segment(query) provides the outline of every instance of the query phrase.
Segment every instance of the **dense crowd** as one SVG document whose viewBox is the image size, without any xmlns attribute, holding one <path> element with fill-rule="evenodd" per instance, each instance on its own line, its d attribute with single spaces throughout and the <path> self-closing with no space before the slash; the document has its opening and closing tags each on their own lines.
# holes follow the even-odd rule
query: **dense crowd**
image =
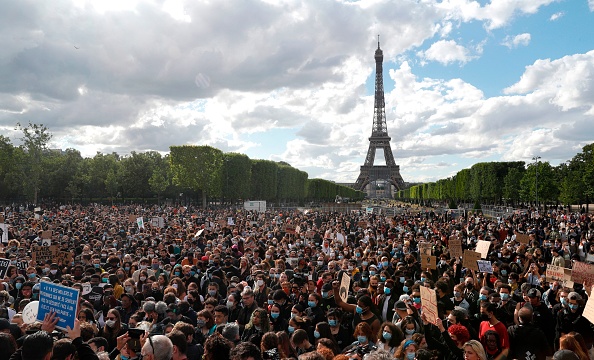
<svg viewBox="0 0 594 360">
<path fill-rule="evenodd" d="M 5 207 L 0 257 L 11 261 L 0 287 L 0 358 L 19 360 L 63 359 L 232 360 L 288 359 L 311 360 L 464 359 L 468 360 L 541 359 L 590 359 L 594 338 L 594 328 L 583 314 L 589 290 L 581 284 L 561 280 L 549 281 L 545 276 L 549 264 L 570 268 L 575 261 L 586 262 L 594 258 L 594 226 L 592 215 L 553 208 L 543 212 L 527 211 L 499 219 L 488 219 L 479 214 L 451 218 L 429 211 L 414 212 L 404 208 L 396 217 L 360 211 L 345 213 L 307 211 L 251 212 L 240 210 L 208 210 L 180 207 L 100 206 L 44 206 L 41 210 L 25 207 Z M 31 321 L 23 312 L 31 302 L 39 299 L 39 283 L 47 280 L 80 290 L 76 325 L 64 331 L 55 330 L 56 316 L 50 313 L 43 321 Z M 463 266 L 463 260 L 450 255 L 449 241 L 461 240 L 463 249 L 474 250 L 479 239 L 491 242 L 487 258 L 492 263 L 492 273 L 482 273 Z M 435 290 L 439 320 L 430 322 L 421 299 L 421 286 Z M 44 245 L 72 255 L 41 260 L 38 251 Z M 420 244 L 436 258 L 435 266 L 421 268 Z M 529 242 L 520 242 L 518 234 L 528 234 Z"/>
</svg>

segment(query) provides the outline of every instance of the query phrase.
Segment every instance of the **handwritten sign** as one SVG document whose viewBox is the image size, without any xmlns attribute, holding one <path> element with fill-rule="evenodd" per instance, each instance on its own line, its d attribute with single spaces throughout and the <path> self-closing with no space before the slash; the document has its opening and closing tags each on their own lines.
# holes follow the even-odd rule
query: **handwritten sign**
<svg viewBox="0 0 594 360">
<path fill-rule="evenodd" d="M 582 315 L 592 323 L 594 324 L 594 297 L 590 296 L 587 301 Z M 592 292 L 592 288 L 590 288 L 591 290 L 590 294 Z"/>
<path fill-rule="evenodd" d="M 363 229 L 367 227 L 367 222 L 365 221 L 358 221 L 357 224 L 358 227 Z"/>
<path fill-rule="evenodd" d="M 0 258 L 0 279 L 4 279 L 5 275 L 6 276 L 8 268 L 10 264 L 10 260 L 8 259 L 6 259 Z"/>
<path fill-rule="evenodd" d="M 491 261 L 483 260 L 478 260 L 477 262 L 478 270 L 479 272 L 488 273 L 492 274 L 493 272 Z"/>
<path fill-rule="evenodd" d="M 548 264 L 550 265 L 547 265 L 546 273 L 546 277 L 547 281 L 551 282 L 554 281 L 563 281 L 564 277 L 564 268 L 559 266 Z"/>
<path fill-rule="evenodd" d="M 439 321 L 441 321 L 438 316 L 438 310 L 436 294 L 435 290 L 423 286 L 420 287 L 421 302 L 422 312 L 425 316 L 428 322 L 435 324 Z"/>
<path fill-rule="evenodd" d="M 26 271 L 26 270 L 28 267 L 28 261 L 26 260 L 22 260 L 17 263 L 17 269 L 20 271 Z"/>
<path fill-rule="evenodd" d="M 516 233 L 516 238 L 514 239 L 520 243 L 525 244 L 529 244 L 530 240 L 530 238 L 528 234 L 524 234 Z"/>
<path fill-rule="evenodd" d="M 54 283 L 42 281 L 40 283 L 39 304 L 39 308 L 37 316 L 37 321 L 43 321 L 45 315 L 51 312 L 55 312 L 58 318 L 58 322 L 55 327 L 65 330 L 69 327 L 73 330 L 77 311 L 79 293 L 78 289 L 72 288 Z"/>
<path fill-rule="evenodd" d="M 290 234 L 296 234 L 296 229 L 294 225 L 292 224 L 286 224 L 284 228 L 285 233 Z"/>
<path fill-rule="evenodd" d="M 477 271 L 479 270 L 477 262 L 479 260 L 481 260 L 481 254 L 477 252 L 469 250 L 465 250 L 464 252 L 463 259 L 463 267 L 473 270 Z"/>
<path fill-rule="evenodd" d="M 134 223 L 136 222 L 137 216 L 135 215 L 129 215 L 128 220 L 130 221 L 128 222 Z"/>
<path fill-rule="evenodd" d="M 422 269 L 436 269 L 436 258 L 435 256 L 427 255 L 421 255 L 421 265 Z"/>
<path fill-rule="evenodd" d="M 421 255 L 421 256 L 425 255 L 426 256 L 430 256 L 432 253 L 432 244 L 423 242 L 418 244 L 419 252 Z"/>
<path fill-rule="evenodd" d="M 34 246 L 32 253 L 32 257 L 33 263 L 39 263 L 37 262 L 45 263 L 49 261 L 53 261 L 54 257 L 58 250 L 56 245 L 50 246 Z"/>
<path fill-rule="evenodd" d="M 341 299 L 345 302 L 347 302 L 349 289 L 350 287 L 350 280 L 351 282 L 350 276 L 343 272 L 339 291 L 339 295 Z"/>
<path fill-rule="evenodd" d="M 462 257 L 463 256 L 462 245 L 462 240 L 458 239 L 450 238 L 448 244 L 448 246 L 451 257 L 456 258 Z"/>
<path fill-rule="evenodd" d="M 72 261 L 73 257 L 73 253 L 66 251 L 57 251 L 53 258 L 53 262 L 57 264 L 69 265 Z"/>
<path fill-rule="evenodd" d="M 491 243 L 488 241 L 483 240 L 479 240 L 476 247 L 476 252 L 480 253 L 482 258 L 486 259 L 488 256 L 489 250 Z"/>
<path fill-rule="evenodd" d="M 594 265 L 588 264 L 581 262 L 576 261 L 573 265 L 571 279 L 574 283 L 583 284 L 588 287 L 594 284 Z"/>
<path fill-rule="evenodd" d="M 49 239 L 51 240 L 53 233 L 53 231 L 51 230 L 44 230 L 46 231 L 42 231 L 41 238 L 42 239 Z"/>
</svg>

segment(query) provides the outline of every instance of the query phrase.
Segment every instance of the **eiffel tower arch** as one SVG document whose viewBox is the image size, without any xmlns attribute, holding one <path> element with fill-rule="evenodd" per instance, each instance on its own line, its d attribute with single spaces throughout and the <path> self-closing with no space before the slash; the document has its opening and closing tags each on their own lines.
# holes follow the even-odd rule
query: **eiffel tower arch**
<svg viewBox="0 0 594 360">
<path fill-rule="evenodd" d="M 395 191 L 401 190 L 405 188 L 405 183 L 400 173 L 400 167 L 395 162 L 390 143 L 391 139 L 388 135 L 385 112 L 385 105 L 383 81 L 383 51 L 381 50 L 378 35 L 378 47 L 375 51 L 376 74 L 375 79 L 374 110 L 372 133 L 369 139 L 370 143 L 364 165 L 360 167 L 360 173 L 353 187 L 357 190 L 363 191 L 371 198 L 393 198 L 392 185 Z M 386 166 L 382 166 L 374 165 L 375 158 L 377 149 L 382 149 L 384 154 Z M 383 184 L 384 190 L 378 193 L 377 189 Z"/>
</svg>

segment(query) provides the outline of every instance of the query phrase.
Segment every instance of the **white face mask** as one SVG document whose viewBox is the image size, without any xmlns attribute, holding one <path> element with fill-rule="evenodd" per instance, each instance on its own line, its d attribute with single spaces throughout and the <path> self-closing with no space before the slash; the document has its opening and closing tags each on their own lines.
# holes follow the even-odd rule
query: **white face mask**
<svg viewBox="0 0 594 360">
<path fill-rule="evenodd" d="M 115 326 L 116 321 L 114 320 L 107 320 L 105 323 L 105 325 L 111 328 Z"/>
<path fill-rule="evenodd" d="M 264 285 L 264 281 L 260 279 L 258 280 L 257 281 L 257 286 L 259 287 Z"/>
</svg>

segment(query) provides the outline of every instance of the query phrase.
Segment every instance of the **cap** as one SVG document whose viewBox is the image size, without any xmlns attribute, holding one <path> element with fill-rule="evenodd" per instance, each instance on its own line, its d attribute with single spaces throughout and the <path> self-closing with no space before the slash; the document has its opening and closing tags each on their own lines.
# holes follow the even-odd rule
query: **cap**
<svg viewBox="0 0 594 360">
<path fill-rule="evenodd" d="M 538 289 L 534 288 L 533 288 L 529 290 L 527 296 L 531 298 L 541 298 L 541 293 Z"/>
<path fill-rule="evenodd" d="M 208 262 L 209 261 L 209 257 L 208 256 L 204 256 L 200 259 L 204 262 Z"/>
<path fill-rule="evenodd" d="M 394 308 L 397 310 L 407 310 L 407 308 L 406 304 L 402 301 L 397 301 L 395 304 Z"/>
<path fill-rule="evenodd" d="M 579 360 L 579 357 L 573 352 L 569 350 L 563 349 L 565 350 L 560 350 L 556 352 L 553 356 L 553 360 Z"/>
<path fill-rule="evenodd" d="M 326 284 L 323 284 L 322 289 L 321 287 L 322 291 L 329 291 L 333 289 L 332 284 L 328 283 L 324 283 Z"/>
</svg>

